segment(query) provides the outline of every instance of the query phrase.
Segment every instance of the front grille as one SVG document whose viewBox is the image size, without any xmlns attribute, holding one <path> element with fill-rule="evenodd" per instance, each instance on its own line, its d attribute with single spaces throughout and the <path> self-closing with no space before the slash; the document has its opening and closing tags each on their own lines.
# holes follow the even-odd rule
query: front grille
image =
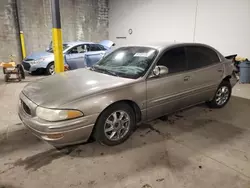
<svg viewBox="0 0 250 188">
<path fill-rule="evenodd" d="M 31 111 L 29 107 L 21 100 L 21 104 L 24 111 L 29 115 L 31 115 Z"/>
<path fill-rule="evenodd" d="M 25 70 L 29 71 L 30 67 L 30 64 L 25 62 L 22 63 Z"/>
</svg>

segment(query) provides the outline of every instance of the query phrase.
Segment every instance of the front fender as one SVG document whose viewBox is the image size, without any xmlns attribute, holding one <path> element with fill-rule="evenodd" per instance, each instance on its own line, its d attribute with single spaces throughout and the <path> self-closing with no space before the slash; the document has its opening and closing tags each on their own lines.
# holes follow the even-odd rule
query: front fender
<svg viewBox="0 0 250 188">
<path fill-rule="evenodd" d="M 51 64 L 49 63 L 54 62 L 54 56 L 47 58 L 43 61 L 36 65 L 36 67 L 43 68 L 47 68 L 48 64 Z M 67 64 L 65 61 L 64 57 L 63 60 L 64 62 L 62 63 Z"/>
<path fill-rule="evenodd" d="M 48 64 L 52 62 L 54 62 L 54 57 L 52 57 L 54 56 L 47 58 L 43 61 L 36 65 L 39 66 L 41 68 L 47 68 Z"/>
<path fill-rule="evenodd" d="M 63 108 L 69 108 L 73 106 L 77 109 L 81 110 L 86 116 L 94 114 L 99 114 L 105 110 L 106 108 L 115 103 L 121 101 L 131 101 L 135 103 L 139 108 L 141 112 L 142 117 L 142 120 L 146 118 L 146 82 L 143 80 L 140 81 L 127 86 L 119 87 L 93 95 L 88 96 L 80 99 L 75 100 L 68 104 L 63 106 Z"/>
</svg>

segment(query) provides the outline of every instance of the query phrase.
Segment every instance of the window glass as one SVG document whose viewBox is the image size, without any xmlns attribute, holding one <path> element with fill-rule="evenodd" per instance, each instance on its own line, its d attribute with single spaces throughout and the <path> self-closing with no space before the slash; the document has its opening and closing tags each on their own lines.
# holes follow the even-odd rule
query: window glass
<svg viewBox="0 0 250 188">
<path fill-rule="evenodd" d="M 101 50 L 98 45 L 94 44 L 91 44 L 90 47 L 90 51 L 100 51 Z"/>
<path fill-rule="evenodd" d="M 187 66 L 185 54 L 185 48 L 183 47 L 176 47 L 178 48 L 171 49 L 165 52 L 158 62 L 157 65 L 161 65 L 165 66 L 169 69 L 169 73 L 176 73 L 181 72 L 187 70 Z"/>
<path fill-rule="evenodd" d="M 53 53 L 53 50 L 52 41 L 49 46 L 49 50 L 48 48 L 47 52 Z M 67 44 L 63 44 L 63 51 L 69 48 L 70 46 Z"/>
<path fill-rule="evenodd" d="M 97 44 L 98 47 L 102 50 L 107 50 L 101 45 Z"/>
<path fill-rule="evenodd" d="M 157 54 L 157 50 L 153 48 L 147 47 L 122 47 L 108 54 L 95 65 L 92 68 L 93 71 L 101 72 L 107 74 L 115 75 L 120 77 L 136 79 L 144 75 L 151 65 L 153 61 Z"/>
<path fill-rule="evenodd" d="M 84 50 L 88 50 L 88 46 L 85 44 L 83 45 L 81 45 L 74 47 L 70 50 L 70 54 L 85 53 L 86 51 Z"/>
<path fill-rule="evenodd" d="M 185 49 L 187 49 L 188 67 L 189 70 L 194 69 L 205 67 L 219 62 L 220 61 L 218 55 L 211 49 L 204 47 L 194 46 L 190 46 Z"/>
</svg>

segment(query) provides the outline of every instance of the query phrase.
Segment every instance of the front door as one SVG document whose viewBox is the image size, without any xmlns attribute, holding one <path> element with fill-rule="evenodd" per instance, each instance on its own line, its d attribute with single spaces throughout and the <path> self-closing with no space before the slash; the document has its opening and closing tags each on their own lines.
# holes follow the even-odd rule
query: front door
<svg viewBox="0 0 250 188">
<path fill-rule="evenodd" d="M 169 71 L 167 74 L 157 77 L 148 78 L 147 83 L 147 119 L 151 120 L 184 107 L 187 105 L 188 98 L 186 97 L 189 91 L 190 86 L 189 83 L 189 74 L 185 71 L 187 71 L 187 62 L 185 52 L 185 47 L 176 47 L 166 51 L 160 58 L 156 65 L 162 65 L 167 67 Z"/>
<path fill-rule="evenodd" d="M 70 66 L 70 69 L 74 69 L 87 67 L 86 66 L 86 64 L 84 60 L 86 51 L 87 52 L 88 50 L 89 52 L 89 48 L 88 44 L 84 44 L 76 46 L 69 50 L 65 56 L 66 63 Z"/>
<path fill-rule="evenodd" d="M 106 52 L 106 49 L 102 46 L 98 44 L 90 44 L 89 47 L 90 45 L 90 49 L 85 55 L 85 59 L 87 67 L 91 67 L 96 64 L 99 60 L 103 58 Z"/>
</svg>

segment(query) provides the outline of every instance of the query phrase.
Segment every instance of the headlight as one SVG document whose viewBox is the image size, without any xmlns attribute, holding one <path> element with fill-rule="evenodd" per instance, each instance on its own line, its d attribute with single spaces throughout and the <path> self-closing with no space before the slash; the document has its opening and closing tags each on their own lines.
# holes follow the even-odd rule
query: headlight
<svg viewBox="0 0 250 188">
<path fill-rule="evenodd" d="M 67 110 L 49 109 L 41 107 L 37 107 L 36 111 L 36 115 L 40 118 L 49 121 L 59 121 L 71 119 L 76 118 L 83 116 L 83 113 L 77 110 Z"/>
<path fill-rule="evenodd" d="M 41 58 L 30 62 L 30 64 L 35 65 L 35 64 L 39 64 L 41 62 L 45 60 L 45 58 Z"/>
</svg>

